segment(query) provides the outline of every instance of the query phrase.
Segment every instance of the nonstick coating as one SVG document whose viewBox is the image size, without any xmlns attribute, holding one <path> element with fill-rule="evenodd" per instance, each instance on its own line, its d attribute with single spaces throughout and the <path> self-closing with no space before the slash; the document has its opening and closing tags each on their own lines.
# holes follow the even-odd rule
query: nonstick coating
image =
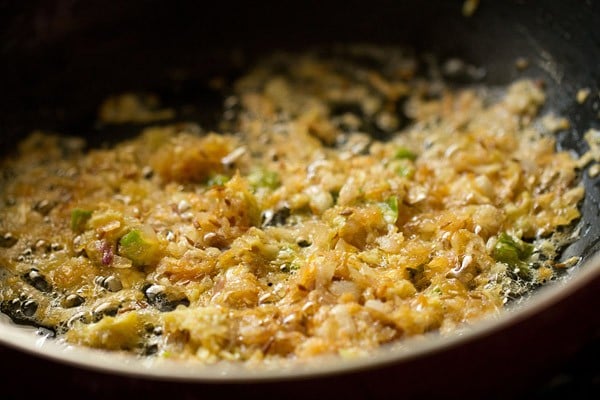
<svg viewBox="0 0 600 400">
<path fill-rule="evenodd" d="M 127 90 L 156 92 L 170 105 L 192 104 L 206 112 L 184 116 L 209 126 L 219 107 L 219 94 L 205 84 L 206 79 L 216 76 L 235 77 L 240 70 L 262 54 L 275 50 L 295 50 L 313 46 L 355 42 L 409 46 L 420 52 L 431 52 L 441 60 L 456 56 L 485 69 L 484 84 L 505 84 L 520 77 L 542 78 L 547 88 L 547 108 L 566 116 L 572 123 L 572 128 L 557 135 L 558 147 L 583 153 L 587 148 L 582 136 L 588 128 L 600 128 L 600 1 L 482 1 L 474 15 L 467 18 L 461 14 L 463 0 L 395 1 L 275 1 L 259 2 L 237 1 L 198 2 L 37 0 L 0 2 L 0 155 L 10 153 L 19 138 L 36 128 L 85 136 L 93 145 L 122 138 L 123 133 L 98 127 L 95 123 L 96 106 L 108 95 Z M 564 251 L 564 256 L 581 255 L 585 261 L 600 249 L 599 180 L 583 173 L 586 195 L 582 208 L 582 237 Z M 473 354 L 490 352 L 490 344 L 479 341 L 471 352 L 446 353 L 437 358 L 436 363 L 460 362 L 464 370 L 474 374 L 483 361 L 470 358 Z M 556 309 L 553 315 L 568 316 L 571 308 L 591 298 L 598 285 L 596 278 L 595 289 L 588 287 Z M 408 378 L 418 380 L 420 372 L 429 371 L 431 359 L 425 358 L 400 371 Z M 364 374 L 363 382 L 372 382 L 373 376 L 393 382 L 398 371 L 393 368 Z M 516 326 L 502 334 L 525 342 L 540 339 Z M 540 315 L 527 326 L 552 327 L 552 317 Z M 591 95 L 582 105 L 576 101 L 576 92 L 589 87 Z M 444 388 L 452 388 L 461 371 L 448 372 Z M 525 57 L 531 66 L 520 72 L 515 66 L 515 59 Z M 472 382 L 472 391 L 490 383 L 481 379 L 479 386 Z M 529 355 L 542 358 L 542 353 L 529 348 Z M 496 371 L 499 377 L 508 376 L 510 371 Z M 499 351 L 487 357 L 503 358 Z M 598 318 L 592 316 L 597 330 Z M 512 365 L 515 372 L 524 370 Z M 496 336 L 494 344 L 503 342 Z"/>
</svg>

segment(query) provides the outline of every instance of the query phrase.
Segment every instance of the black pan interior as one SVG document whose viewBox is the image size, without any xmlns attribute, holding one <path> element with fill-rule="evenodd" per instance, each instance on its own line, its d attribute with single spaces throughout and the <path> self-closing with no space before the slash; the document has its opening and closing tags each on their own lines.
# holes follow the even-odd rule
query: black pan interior
<svg viewBox="0 0 600 400">
<path fill-rule="evenodd" d="M 108 95 L 127 90 L 157 92 L 168 105 L 178 106 L 191 104 L 203 112 L 181 115 L 183 119 L 194 119 L 209 127 L 212 116 L 220 110 L 222 94 L 206 86 L 206 79 L 216 76 L 231 78 L 261 54 L 275 50 L 294 50 L 312 46 L 352 42 L 366 42 L 409 46 L 420 52 L 431 52 L 441 59 L 459 57 L 486 70 L 484 83 L 503 84 L 519 77 L 530 76 L 543 79 L 547 85 L 548 107 L 568 117 L 573 128 L 558 135 L 558 146 L 581 153 L 588 148 L 582 138 L 586 129 L 600 126 L 600 31 L 596 28 L 600 18 L 600 4 L 590 1 L 536 2 L 518 1 L 482 1 L 472 17 L 462 15 L 463 0 L 397 1 L 316 1 L 289 2 L 279 1 L 244 2 L 118 1 L 36 0 L 0 2 L 0 154 L 9 153 L 18 138 L 37 128 L 84 136 L 94 145 L 120 138 L 127 130 L 111 130 L 95 125 L 96 106 Z M 584 201 L 582 237 L 564 251 L 564 256 L 581 255 L 586 260 L 600 248 L 599 181 L 583 174 L 587 193 Z M 589 88 L 592 94 L 584 104 L 576 103 L 576 92 L 582 88 Z M 515 68 L 515 59 L 526 57 L 531 65 L 524 72 Z"/>
</svg>

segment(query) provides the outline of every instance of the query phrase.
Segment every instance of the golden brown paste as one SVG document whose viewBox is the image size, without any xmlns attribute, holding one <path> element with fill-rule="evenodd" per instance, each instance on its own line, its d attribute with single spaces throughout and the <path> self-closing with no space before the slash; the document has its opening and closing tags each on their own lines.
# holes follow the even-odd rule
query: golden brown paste
<svg viewBox="0 0 600 400">
<path fill-rule="evenodd" d="M 557 263 L 557 250 L 580 215 L 577 207 L 584 193 L 578 179 L 577 161 L 571 154 L 556 151 L 553 133 L 537 116 L 546 96 L 540 83 L 522 79 L 499 91 L 476 87 L 454 89 L 433 74 L 427 79 L 418 74 L 419 61 L 401 50 L 357 47 L 334 54 L 279 55 L 267 59 L 237 81 L 230 97 L 226 98 L 219 134 L 193 124 L 158 124 L 174 112 L 161 110 L 158 116 L 143 108 L 141 118 L 127 114 L 142 107 L 130 96 L 103 104 L 102 114 L 109 122 L 156 121 L 156 125 L 144 128 L 139 136 L 107 148 L 84 150 L 83 140 L 38 132 L 20 143 L 17 155 L 3 160 L 0 200 L 0 299 L 3 311 L 17 320 L 53 329 L 61 340 L 86 346 L 180 359 L 258 361 L 277 358 L 305 358 L 325 354 L 358 355 L 384 344 L 431 331 L 447 332 L 501 310 L 507 301 L 552 278 L 565 263 Z M 119 112 L 118 104 L 130 105 Z"/>
</svg>

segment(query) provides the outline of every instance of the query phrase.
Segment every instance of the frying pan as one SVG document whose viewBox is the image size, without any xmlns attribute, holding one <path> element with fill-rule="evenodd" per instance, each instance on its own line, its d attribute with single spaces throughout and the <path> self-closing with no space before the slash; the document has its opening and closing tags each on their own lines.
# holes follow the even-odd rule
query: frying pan
<svg viewBox="0 0 600 400">
<path fill-rule="evenodd" d="M 37 128 L 85 136 L 92 146 L 118 140 L 139 129 L 139 125 L 110 129 L 95 124 L 97 104 L 109 95 L 127 90 L 157 92 L 166 104 L 185 111 L 177 118 L 197 121 L 209 128 L 220 108 L 221 93 L 205 83 L 216 76 L 232 79 L 261 55 L 276 50 L 298 50 L 317 45 L 357 42 L 409 46 L 418 52 L 434 54 L 440 60 L 457 57 L 486 71 L 484 77 L 476 82 L 468 75 L 449 77 L 452 84 L 484 83 L 498 86 L 524 76 L 545 81 L 548 101 L 545 107 L 569 118 L 573 127 L 557 135 L 557 147 L 582 154 L 587 148 L 582 134 L 588 129 L 600 127 L 600 4 L 590 1 L 482 1 L 472 16 L 462 15 L 463 1 L 394 1 L 214 2 L 210 4 L 158 1 L 132 1 L 124 2 L 57 0 L 53 1 L 0 2 L 0 155 L 9 154 L 17 140 Z M 65 387 L 104 399 L 112 394 L 179 394 L 190 399 L 201 395 L 281 397 L 329 396 L 352 398 L 442 395 L 446 397 L 515 396 L 539 383 L 575 355 L 597 348 L 600 337 L 600 295 L 600 206 L 599 179 L 582 174 L 587 196 L 582 203 L 581 238 L 564 249 L 562 257 L 581 256 L 583 261 L 568 277 L 540 290 L 497 319 L 485 322 L 446 338 L 432 337 L 380 352 L 365 361 L 326 363 L 311 367 L 267 372 L 149 366 L 140 361 L 78 349 L 65 350 L 4 321 L 0 322 L 4 377 L 20 377 L 25 372 L 47 391 L 58 390 L 66 396 Z M 578 89 L 590 88 L 590 97 L 583 103 L 576 101 Z M 526 70 L 515 69 L 515 60 L 524 56 L 530 63 Z M 27 388 L 8 385 L 0 390 L 22 395 Z"/>
</svg>

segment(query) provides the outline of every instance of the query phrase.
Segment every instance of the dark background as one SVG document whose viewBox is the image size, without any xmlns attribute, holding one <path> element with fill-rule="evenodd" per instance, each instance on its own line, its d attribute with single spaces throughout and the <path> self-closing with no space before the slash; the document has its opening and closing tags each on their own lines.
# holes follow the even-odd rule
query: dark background
<svg viewBox="0 0 600 400">
<path fill-rule="evenodd" d="M 195 110 L 179 116 L 210 125 L 212 115 L 220 110 L 219 95 L 204 83 L 214 76 L 233 77 L 244 67 L 265 52 L 357 41 L 411 46 L 418 51 L 431 51 L 441 59 L 457 56 L 486 69 L 485 83 L 502 84 L 523 76 L 542 77 L 547 84 L 548 107 L 568 116 L 574 127 L 558 136 L 559 146 L 581 152 L 586 149 L 580 138 L 589 126 L 598 128 L 600 69 L 600 3 L 591 1 L 483 1 L 470 19 L 461 14 L 462 1 L 447 0 L 415 1 L 265 1 L 261 2 L 219 1 L 212 2 L 59 0 L 0 1 L 0 153 L 9 153 L 17 139 L 36 128 L 83 135 L 96 145 L 129 134 L 128 130 L 116 131 L 95 124 L 97 104 L 108 95 L 129 90 L 156 92 L 172 106 L 193 105 Z M 57 398 L 204 398 L 261 397 L 408 398 L 440 396 L 447 398 L 597 398 L 600 393 L 600 319 L 598 315 L 600 282 L 597 278 L 576 294 L 528 320 L 464 346 L 405 363 L 326 378 L 258 384 L 188 384 L 180 382 L 162 382 L 100 373 L 50 361 L 0 346 L 0 398 L 19 398 L 35 395 Z M 585 178 L 584 236 L 566 252 L 585 255 L 586 259 L 598 249 L 600 236 L 598 180 Z M 581 106 L 574 97 L 581 87 L 591 88 L 590 98 Z M 518 57 L 527 57 L 531 67 L 521 72 L 513 64 Z"/>
</svg>

